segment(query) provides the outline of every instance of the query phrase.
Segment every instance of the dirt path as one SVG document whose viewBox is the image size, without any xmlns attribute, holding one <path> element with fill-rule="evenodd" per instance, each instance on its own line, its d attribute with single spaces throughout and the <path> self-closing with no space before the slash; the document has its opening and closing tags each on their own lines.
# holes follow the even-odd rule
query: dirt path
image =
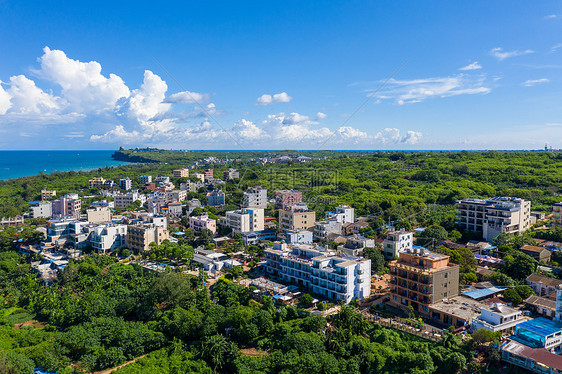
<svg viewBox="0 0 562 374">
<path fill-rule="evenodd" d="M 135 362 L 144 357 L 148 355 L 148 353 L 147 353 L 123 364 L 113 368 L 108 369 L 101 371 L 96 372 L 93 374 L 109 374 L 125 366 Z"/>
</svg>

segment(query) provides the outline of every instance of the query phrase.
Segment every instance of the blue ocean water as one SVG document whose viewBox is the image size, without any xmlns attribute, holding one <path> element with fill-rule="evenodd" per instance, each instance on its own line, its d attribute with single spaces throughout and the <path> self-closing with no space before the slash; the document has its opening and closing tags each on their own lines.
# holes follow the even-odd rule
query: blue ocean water
<svg viewBox="0 0 562 374">
<path fill-rule="evenodd" d="M 111 157 L 114 151 L 108 150 L 68 151 L 60 151 L 0 151 L 0 180 L 4 180 L 19 177 L 35 175 L 42 171 L 45 174 L 57 171 L 85 171 L 107 166 L 116 166 L 128 163 L 126 162 L 112 160 Z"/>
</svg>

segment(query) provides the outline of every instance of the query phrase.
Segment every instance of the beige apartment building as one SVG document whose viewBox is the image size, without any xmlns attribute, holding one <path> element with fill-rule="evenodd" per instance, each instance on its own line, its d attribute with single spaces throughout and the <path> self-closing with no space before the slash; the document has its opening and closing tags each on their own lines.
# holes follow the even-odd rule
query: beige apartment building
<svg viewBox="0 0 562 374">
<path fill-rule="evenodd" d="M 103 187 L 105 182 L 106 182 L 104 178 L 100 177 L 94 177 L 94 178 L 89 180 L 88 183 L 88 185 L 90 189 L 99 188 Z"/>
<path fill-rule="evenodd" d="M 458 295 L 459 289 L 459 266 L 449 262 L 449 256 L 428 251 L 424 249 L 413 249 L 403 252 L 399 252 L 399 258 L 389 263 L 391 278 L 391 303 L 404 308 L 412 306 L 414 310 L 425 316 L 429 316 L 431 305 L 445 299 Z"/>
<path fill-rule="evenodd" d="M 285 206 L 285 209 L 279 210 L 279 230 L 308 230 L 314 228 L 316 219 L 315 211 L 309 210 L 306 204 L 302 203 L 289 206 Z"/>
<path fill-rule="evenodd" d="M 179 169 L 173 170 L 173 174 L 174 178 L 184 178 L 189 177 L 189 169 L 187 168 L 181 168 L 183 169 Z"/>
<path fill-rule="evenodd" d="M 165 240 L 170 238 L 169 231 L 164 227 L 153 224 L 140 224 L 138 225 L 129 225 L 127 228 L 127 244 L 128 248 L 136 253 L 141 253 L 150 249 L 149 247 L 150 243 L 155 242 L 158 246 Z"/>
<path fill-rule="evenodd" d="M 56 196 L 56 190 L 41 190 L 41 200 L 44 201 Z"/>
<path fill-rule="evenodd" d="M 458 225 L 465 229 L 482 233 L 484 239 L 490 241 L 502 233 L 521 233 L 530 228 L 531 206 L 530 201 L 514 197 L 495 197 L 490 199 L 466 199 L 457 201 L 456 206 L 457 211 L 456 216 Z"/>
<path fill-rule="evenodd" d="M 86 213 L 87 215 L 87 221 L 90 223 L 98 223 L 111 222 L 111 212 L 109 208 L 105 207 L 95 207 L 93 208 L 87 209 Z"/>
</svg>

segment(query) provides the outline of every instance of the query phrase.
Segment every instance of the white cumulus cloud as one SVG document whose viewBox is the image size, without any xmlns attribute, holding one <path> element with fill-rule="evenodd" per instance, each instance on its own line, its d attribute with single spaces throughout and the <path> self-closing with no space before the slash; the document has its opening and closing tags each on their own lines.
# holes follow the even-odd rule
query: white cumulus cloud
<svg viewBox="0 0 562 374">
<path fill-rule="evenodd" d="M 256 105 L 260 105 L 264 106 L 273 104 L 278 103 L 287 103 L 291 101 L 292 97 L 287 94 L 286 92 L 281 92 L 283 93 L 273 94 L 275 95 L 264 94 L 257 99 L 256 101 Z"/>
<path fill-rule="evenodd" d="M 191 104 L 195 103 L 199 104 L 203 104 L 207 103 L 210 99 L 210 94 L 203 94 L 195 92 L 184 91 L 182 92 L 174 93 L 165 99 L 165 102 L 170 103 L 184 103 Z"/>
</svg>

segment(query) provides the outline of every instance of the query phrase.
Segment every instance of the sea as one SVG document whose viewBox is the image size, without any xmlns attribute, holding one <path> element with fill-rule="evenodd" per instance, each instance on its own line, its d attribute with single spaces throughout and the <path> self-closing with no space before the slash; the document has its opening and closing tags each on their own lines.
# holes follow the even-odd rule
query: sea
<svg viewBox="0 0 562 374">
<path fill-rule="evenodd" d="M 107 166 L 116 166 L 129 163 L 121 161 L 115 161 L 110 156 L 115 152 L 111 150 L 82 150 L 78 151 L 66 150 L 42 151 L 29 151 L 0 151 L 0 180 L 4 180 L 28 176 L 36 175 L 42 172 L 46 174 L 58 171 L 86 171 Z"/>
</svg>

